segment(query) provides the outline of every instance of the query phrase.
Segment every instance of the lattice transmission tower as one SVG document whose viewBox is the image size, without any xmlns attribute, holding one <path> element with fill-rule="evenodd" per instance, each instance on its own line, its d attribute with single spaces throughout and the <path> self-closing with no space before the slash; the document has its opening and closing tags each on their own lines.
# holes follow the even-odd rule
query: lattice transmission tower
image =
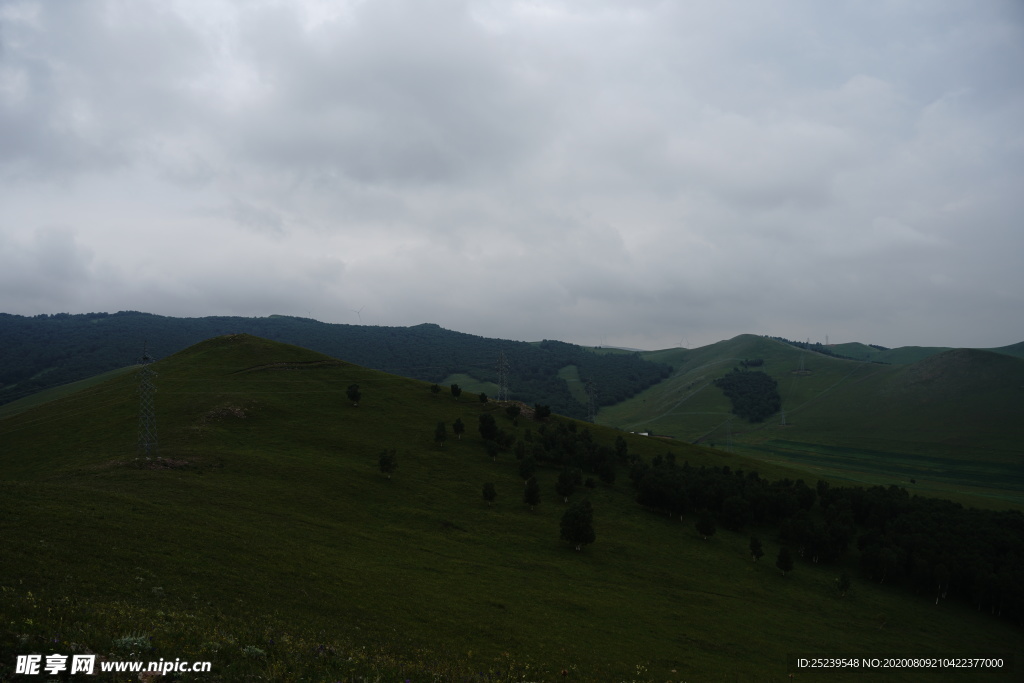
<svg viewBox="0 0 1024 683">
<path fill-rule="evenodd" d="M 148 345 L 144 345 L 144 352 L 140 362 L 142 366 L 138 372 L 139 382 L 138 390 L 140 399 L 138 439 L 137 448 L 139 456 L 148 459 L 155 456 L 158 445 L 154 406 L 155 382 L 156 373 L 151 366 L 154 359 L 148 354 Z"/>
<path fill-rule="evenodd" d="M 508 360 L 503 351 L 499 351 L 499 356 L 497 370 L 498 368 L 499 401 L 509 401 L 509 375 L 510 373 Z"/>
<path fill-rule="evenodd" d="M 585 388 L 588 398 L 588 422 L 596 424 L 597 402 L 597 384 L 592 380 L 588 380 L 586 383 Z"/>
</svg>

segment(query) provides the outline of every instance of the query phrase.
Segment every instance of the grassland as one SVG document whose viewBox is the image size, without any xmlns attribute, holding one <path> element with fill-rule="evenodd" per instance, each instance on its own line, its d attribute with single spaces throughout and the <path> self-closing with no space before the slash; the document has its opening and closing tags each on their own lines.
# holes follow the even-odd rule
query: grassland
<svg viewBox="0 0 1024 683">
<path fill-rule="evenodd" d="M 132 372 L 134 368 L 129 366 L 100 374 L 92 377 L 34 393 L 24 398 L 0 406 L 0 419 L 6 418 L 29 409 L 82 391 L 100 385 L 110 379 L 126 373 Z"/>
<path fill-rule="evenodd" d="M 632 399 L 599 411 L 598 422 L 636 431 L 649 430 L 692 442 L 713 443 L 761 460 L 788 464 L 815 476 L 826 474 L 858 482 L 909 485 L 912 478 L 917 491 L 962 495 L 976 504 L 1024 505 L 1024 482 L 1019 475 L 1024 462 L 1024 423 L 1019 417 L 1024 406 L 1024 361 L 1009 354 L 967 349 L 936 351 L 909 365 L 886 365 L 833 358 L 760 337 L 742 336 L 697 350 L 674 349 L 648 354 L 651 359 L 672 364 L 673 376 Z M 732 416 L 730 403 L 712 383 L 743 359 L 764 358 L 762 370 L 777 379 L 784 414 L 756 425 Z"/>
<path fill-rule="evenodd" d="M 789 681 L 788 654 L 937 655 L 1022 654 L 1021 630 L 965 606 L 931 601 L 858 580 L 845 598 L 834 589 L 838 568 L 802 564 L 784 577 L 770 563 L 778 548 L 765 530 L 766 559 L 755 564 L 747 553 L 747 536 L 721 531 L 706 542 L 695 533 L 692 520 L 669 520 L 636 507 L 623 472 L 616 484 L 584 492 L 595 508 L 596 543 L 579 553 L 557 539 L 563 505 L 554 496 L 555 471 L 539 471 L 544 501 L 534 512 L 522 503 L 522 484 L 510 453 L 487 459 L 475 429 L 479 413 L 491 410 L 503 428 L 523 436 L 540 425 L 523 420 L 514 428 L 498 404 L 431 396 L 429 385 L 361 368 L 295 347 L 238 335 L 211 340 L 156 363 L 159 460 L 137 460 L 134 448 L 137 420 L 136 377 L 126 374 L 0 420 L 0 680 L 9 675 L 15 653 L 91 651 L 115 659 L 132 657 L 120 647 L 126 635 L 142 636 L 149 644 L 139 658 L 211 660 L 215 671 L 196 680 L 338 681 L 371 680 Z M 648 459 L 669 449 L 692 464 L 752 468 L 750 460 L 696 446 L 627 436 L 630 451 Z M 434 425 L 460 418 L 469 426 L 463 439 L 434 444 Z M 1005 670 L 920 680 L 1018 680 L 1019 671 Z M 377 471 L 377 455 L 390 447 L 398 453 L 399 467 L 390 480 Z M 800 680 L 865 680 L 861 672 L 844 677 L 799 672 Z M 499 499 L 490 507 L 480 498 L 484 482 L 495 482 Z M 767 463 L 759 469 L 768 477 L 794 476 L 794 471 Z M 620 432 L 592 425 L 594 438 L 610 444 Z M 349 384 L 359 384 L 364 396 L 357 408 L 344 395 Z M 871 680 L 907 680 L 905 673 L 889 671 Z"/>
</svg>

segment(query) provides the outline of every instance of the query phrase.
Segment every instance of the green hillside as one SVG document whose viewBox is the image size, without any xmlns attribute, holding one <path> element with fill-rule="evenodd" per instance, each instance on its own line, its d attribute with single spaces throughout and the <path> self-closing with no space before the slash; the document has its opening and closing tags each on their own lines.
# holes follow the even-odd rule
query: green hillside
<svg viewBox="0 0 1024 683">
<path fill-rule="evenodd" d="M 1024 342 L 1020 342 L 1018 343 L 1002 347 L 995 348 L 990 350 L 1007 355 L 1011 355 L 1020 358 L 1024 358 Z"/>
<path fill-rule="evenodd" d="M 546 430 L 579 434 L 586 427 L 556 416 L 541 424 L 522 417 L 514 426 L 498 404 L 431 394 L 428 384 L 371 370 L 304 349 L 243 335 L 214 338 L 155 363 L 159 460 L 136 459 L 137 377 L 126 373 L 0 420 L 0 680 L 12 679 L 15 653 L 97 653 L 111 660 L 209 660 L 214 672 L 176 680 L 355 681 L 790 680 L 787 655 L 1002 654 L 1022 662 L 1021 630 L 963 602 L 941 602 L 860 579 L 852 565 L 853 587 L 844 597 L 835 588 L 840 567 L 801 562 L 785 577 L 772 564 L 779 547 L 771 529 L 762 529 L 766 558 L 751 562 L 747 534 L 721 530 L 707 541 L 695 532 L 693 516 L 673 520 L 638 507 L 626 471 L 609 484 L 578 488 L 571 499 L 592 501 L 597 541 L 579 553 L 559 538 L 559 522 L 566 507 L 553 492 L 557 471 L 540 466 L 541 502 L 533 511 L 524 502 L 516 457 L 506 449 L 492 462 L 476 429 L 481 414 L 493 415 L 501 428 L 528 444 Z M 752 461 L 695 446 L 627 435 L 622 446 L 641 461 L 655 461 L 671 451 L 692 467 L 751 469 Z M 693 380 L 728 365 L 679 349 L 662 355 Z M 728 347 L 735 355 L 775 352 L 779 363 L 793 361 L 773 345 L 743 337 Z M 996 672 L 969 672 L 954 680 L 1017 680 L 1010 667 Z M 378 455 L 394 448 L 399 466 L 390 479 L 378 469 Z M 590 438 L 613 449 L 620 433 L 591 424 Z M 799 680 L 864 680 L 862 671 L 848 676 L 800 671 Z M 757 467 L 765 478 L 793 477 L 794 472 L 771 464 Z M 483 483 L 494 482 L 499 497 L 491 507 L 480 496 Z M 435 443 L 436 423 L 448 424 L 448 442 Z M 906 680 L 905 672 L 884 671 L 872 680 Z M 450 430 L 457 417 L 468 427 L 461 441 Z M 355 383 L 363 394 L 356 407 L 345 393 Z"/>
<path fill-rule="evenodd" d="M 637 353 L 599 354 L 580 346 L 552 340 L 531 343 L 488 338 L 444 329 L 435 324 L 395 327 L 331 324 L 305 318 L 275 315 L 264 318 L 221 317 L 177 318 L 124 310 L 118 313 L 62 314 L 27 317 L 0 313 L 0 405 L 64 384 L 137 363 L 145 347 L 154 358 L 163 358 L 211 336 L 244 333 L 308 348 L 370 368 L 430 382 L 461 383 L 487 392 L 486 386 L 497 386 L 499 356 L 506 360 L 509 397 L 530 404 L 546 404 L 559 414 L 585 418 L 587 402 L 559 373 L 572 366 L 583 378 L 597 381 L 602 388 L 598 403 L 606 406 L 624 400 L 667 376 L 669 368 L 640 358 Z"/>
<path fill-rule="evenodd" d="M 925 356 L 924 360 L 906 365 L 886 365 L 835 358 L 765 338 L 744 335 L 692 351 L 673 349 L 647 355 L 673 366 L 673 376 L 628 401 L 599 411 L 598 422 L 630 430 L 672 435 L 684 441 L 712 444 L 770 462 L 783 462 L 817 474 L 825 473 L 866 483 L 907 485 L 913 478 L 915 490 L 946 495 L 963 493 L 1024 506 L 1024 422 L 1019 417 L 1024 406 L 1024 361 L 1007 354 L 976 350 L 951 350 Z M 763 366 L 755 368 L 776 379 L 784 413 L 754 425 L 733 415 L 731 403 L 713 382 L 746 359 L 763 359 Z"/>
</svg>

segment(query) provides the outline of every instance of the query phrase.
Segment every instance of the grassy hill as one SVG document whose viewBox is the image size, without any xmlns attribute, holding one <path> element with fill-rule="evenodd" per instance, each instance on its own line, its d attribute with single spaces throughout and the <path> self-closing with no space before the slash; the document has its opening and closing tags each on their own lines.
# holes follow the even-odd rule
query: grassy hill
<svg viewBox="0 0 1024 683">
<path fill-rule="evenodd" d="M 431 395 L 427 384 L 370 370 L 307 350 L 244 335 L 212 338 L 155 364 L 159 460 L 136 459 L 137 378 L 126 373 L 0 420 L 0 680 L 13 679 L 14 654 L 94 652 L 113 660 L 210 660 L 214 670 L 194 680 L 354 681 L 361 680 L 545 681 L 550 680 L 789 680 L 788 655 L 983 654 L 1022 655 L 1021 631 L 965 605 L 933 601 L 860 580 L 844 598 L 835 590 L 836 568 L 801 563 L 786 577 L 770 564 L 779 546 L 765 535 L 766 559 L 751 563 L 746 536 L 722 531 L 705 542 L 692 524 L 649 514 L 634 503 L 627 477 L 573 495 L 593 501 L 597 542 L 578 553 L 557 537 L 564 506 L 553 493 L 556 471 L 539 470 L 543 501 L 534 511 L 522 503 L 523 483 L 510 452 L 488 459 L 475 426 L 484 412 L 523 439 L 541 426 L 524 418 L 514 427 L 498 404 Z M 693 465 L 751 467 L 751 461 L 695 446 L 627 436 L 629 451 L 647 460 L 671 450 Z M 722 365 L 691 352 L 664 353 L 694 378 Z M 432 438 L 438 420 L 450 425 L 458 417 L 469 427 L 465 436 L 439 447 Z M 376 459 L 383 449 L 396 449 L 399 467 L 390 480 L 379 472 Z M 1016 680 L 1016 671 L 960 675 L 954 680 Z M 863 680 L 863 672 L 847 676 L 800 671 L 800 680 Z M 733 353 L 761 352 L 755 337 L 734 342 Z M 484 482 L 494 482 L 499 499 L 490 507 L 480 498 Z M 593 438 L 610 445 L 619 433 L 592 425 Z M 793 471 L 768 464 L 759 468 L 765 477 L 793 476 Z M 364 394 L 357 408 L 345 395 L 352 383 Z M 888 671 L 872 680 L 906 680 L 905 672 Z"/>
<path fill-rule="evenodd" d="M 965 349 L 926 354 L 922 360 L 907 365 L 883 365 L 835 358 L 750 334 L 694 350 L 672 349 L 647 355 L 673 366 L 673 376 L 628 401 L 599 411 L 598 422 L 626 429 L 672 435 L 686 441 L 713 444 L 769 462 L 785 463 L 815 474 L 828 474 L 867 483 L 912 485 L 915 491 L 970 495 L 1019 506 L 1024 505 L 1024 422 L 1020 418 L 1024 405 L 1024 361 L 1009 354 Z M 761 370 L 777 380 L 786 426 L 781 415 L 753 425 L 732 415 L 730 402 L 712 382 L 744 359 L 763 358 Z"/>
<path fill-rule="evenodd" d="M 667 377 L 668 368 L 641 359 L 637 354 L 600 355 L 581 346 L 550 340 L 532 343 L 489 338 L 448 330 L 434 324 L 399 327 L 329 324 L 305 318 L 274 315 L 263 318 L 224 317 L 176 318 L 124 310 L 118 313 L 62 314 L 27 317 L 0 313 L 0 404 L 136 363 L 146 347 L 154 358 L 163 358 L 214 335 L 246 333 L 307 348 L 390 373 L 443 384 L 459 383 L 470 390 L 496 394 L 499 356 L 506 360 L 510 398 L 532 404 L 545 404 L 560 414 L 585 417 L 587 402 L 560 373 L 570 368 L 603 386 L 600 402 L 612 405 Z"/>
</svg>

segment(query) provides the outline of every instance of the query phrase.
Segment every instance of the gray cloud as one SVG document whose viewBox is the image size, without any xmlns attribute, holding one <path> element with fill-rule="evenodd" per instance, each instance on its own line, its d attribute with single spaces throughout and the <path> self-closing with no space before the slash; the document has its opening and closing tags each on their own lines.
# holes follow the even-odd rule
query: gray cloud
<svg viewBox="0 0 1024 683">
<path fill-rule="evenodd" d="M 993 346 L 1024 340 L 1024 326 L 1010 312 L 1024 305 L 1022 206 L 1024 155 L 1024 15 L 1016 4 L 808 2 L 614 3 L 383 0 L 378 2 L 50 2 L 15 0 L 0 4 L 0 242 L 3 246 L 0 310 L 23 313 L 133 308 L 174 315 L 309 315 L 335 322 L 385 324 L 432 322 L 483 335 L 658 347 L 706 343 L 745 332 L 883 343 Z"/>
</svg>

